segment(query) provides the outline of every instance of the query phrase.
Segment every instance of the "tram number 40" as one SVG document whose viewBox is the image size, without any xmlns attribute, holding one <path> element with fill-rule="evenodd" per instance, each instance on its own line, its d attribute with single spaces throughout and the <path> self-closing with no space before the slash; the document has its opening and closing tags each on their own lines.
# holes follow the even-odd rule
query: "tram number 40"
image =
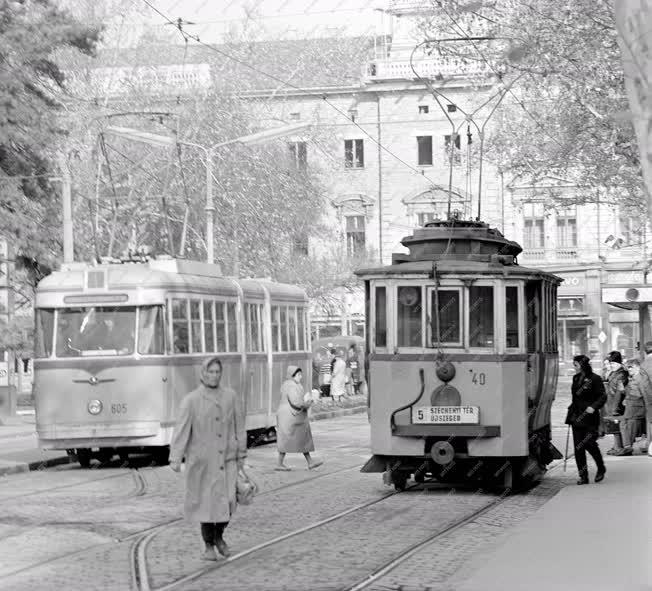
<svg viewBox="0 0 652 591">
<path fill-rule="evenodd" d="M 125 403 L 118 403 L 114 404 L 111 404 L 111 413 L 114 414 L 126 414 L 127 412 L 127 404 Z"/>
<path fill-rule="evenodd" d="M 469 370 L 472 374 L 472 382 L 473 384 L 477 384 L 482 386 L 486 384 L 486 377 L 485 373 L 481 372 L 481 373 L 474 372 L 473 370 Z"/>
</svg>

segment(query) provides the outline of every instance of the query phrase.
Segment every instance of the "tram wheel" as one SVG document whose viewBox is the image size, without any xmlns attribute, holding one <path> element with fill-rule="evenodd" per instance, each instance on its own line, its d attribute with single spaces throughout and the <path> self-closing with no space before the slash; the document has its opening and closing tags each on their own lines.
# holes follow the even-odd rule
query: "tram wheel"
<svg viewBox="0 0 652 591">
<path fill-rule="evenodd" d="M 401 492 L 406 489 L 408 477 L 407 474 L 399 473 L 395 473 L 393 476 L 393 482 L 395 490 Z"/>
<path fill-rule="evenodd" d="M 114 455 L 114 450 L 106 448 L 101 448 L 98 453 L 97 456 L 101 464 L 105 464 L 109 463 L 112 459 Z"/>
<path fill-rule="evenodd" d="M 82 468 L 90 468 L 90 464 L 92 456 L 90 449 L 87 448 L 75 449 L 75 454 L 78 462 Z"/>
<path fill-rule="evenodd" d="M 130 452 L 121 450 L 117 453 L 119 453 L 120 460 L 124 463 L 129 461 L 129 453 Z"/>
<path fill-rule="evenodd" d="M 170 450 L 169 446 L 161 446 L 153 449 L 153 456 L 156 463 L 161 466 L 169 464 L 169 458 Z"/>
</svg>

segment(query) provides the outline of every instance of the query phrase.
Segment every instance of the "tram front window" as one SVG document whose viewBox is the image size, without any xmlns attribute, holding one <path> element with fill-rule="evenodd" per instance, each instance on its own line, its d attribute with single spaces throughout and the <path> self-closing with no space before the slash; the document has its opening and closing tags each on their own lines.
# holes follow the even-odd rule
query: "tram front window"
<svg viewBox="0 0 652 591">
<path fill-rule="evenodd" d="M 415 286 L 398 286 L 397 324 L 398 332 L 398 346 L 403 347 L 422 347 L 422 312 L 421 287 Z"/>
<path fill-rule="evenodd" d="M 158 355 L 163 354 L 165 350 L 164 323 L 163 306 L 144 306 L 139 309 L 139 319 L 138 352 L 144 355 Z"/>
<path fill-rule="evenodd" d="M 494 306 L 493 287 L 489 286 L 472 286 L 469 290 L 469 343 L 470 347 L 494 347 Z"/>
<path fill-rule="evenodd" d="M 61 357 L 72 357 L 102 355 L 130 355 L 134 353 L 136 318 L 136 307 L 85 307 L 58 309 L 56 332 L 56 356 Z"/>
</svg>

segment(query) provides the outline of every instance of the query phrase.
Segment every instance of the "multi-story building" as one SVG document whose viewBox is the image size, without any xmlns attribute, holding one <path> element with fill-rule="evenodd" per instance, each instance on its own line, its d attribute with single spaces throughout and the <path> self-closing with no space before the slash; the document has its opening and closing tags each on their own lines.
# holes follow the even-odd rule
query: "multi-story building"
<svg viewBox="0 0 652 591">
<path fill-rule="evenodd" d="M 636 320 L 632 312 L 608 310 L 600 295 L 601 284 L 641 282 L 646 258 L 646 230 L 637 218 L 608 203 L 578 203 L 573 186 L 559 178 L 532 185 L 499 169 L 486 154 L 480 154 L 480 130 L 502 90 L 489 71 L 446 63 L 418 49 L 412 19 L 421 9 L 418 2 L 392 1 L 388 14 L 402 16 L 394 21 L 390 32 L 370 38 L 309 39 L 248 44 L 244 47 L 194 48 L 161 52 L 141 49 L 121 57 L 114 52 L 109 63 L 96 62 L 91 78 L 102 97 L 116 97 L 135 86 L 158 95 L 159 101 L 181 96 L 184 90 L 214 89 L 236 93 L 249 103 L 251 117 L 261 129 L 299 121 L 311 127 L 284 140 L 297 165 L 316 169 L 328 189 L 328 220 L 350 255 L 365 251 L 378 262 L 389 263 L 392 252 L 404 250 L 399 241 L 414 227 L 451 214 L 481 218 L 524 246 L 520 264 L 553 270 L 565 280 L 559 291 L 559 326 L 562 358 L 567 361 L 581 351 L 597 356 L 618 348 L 630 357 L 635 349 Z M 364 313 L 360 294 L 341 293 L 340 313 L 330 318 L 314 314 L 322 330 L 329 325 L 347 332 L 355 331 Z M 327 252 L 329 245 L 312 238 L 310 248 Z M 519 108 L 505 96 L 502 108 Z M 551 189 L 560 197 L 553 202 L 547 197 Z"/>
</svg>

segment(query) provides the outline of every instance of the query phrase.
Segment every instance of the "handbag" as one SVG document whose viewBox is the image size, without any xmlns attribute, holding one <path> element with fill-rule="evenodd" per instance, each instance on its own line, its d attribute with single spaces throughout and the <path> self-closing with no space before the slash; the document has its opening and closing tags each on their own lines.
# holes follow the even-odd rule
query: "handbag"
<svg viewBox="0 0 652 591">
<path fill-rule="evenodd" d="M 258 487 L 254 480 L 245 472 L 244 468 L 239 468 L 236 483 L 236 500 L 239 505 L 248 505 L 252 503 L 254 497 L 258 491 Z"/>
</svg>

